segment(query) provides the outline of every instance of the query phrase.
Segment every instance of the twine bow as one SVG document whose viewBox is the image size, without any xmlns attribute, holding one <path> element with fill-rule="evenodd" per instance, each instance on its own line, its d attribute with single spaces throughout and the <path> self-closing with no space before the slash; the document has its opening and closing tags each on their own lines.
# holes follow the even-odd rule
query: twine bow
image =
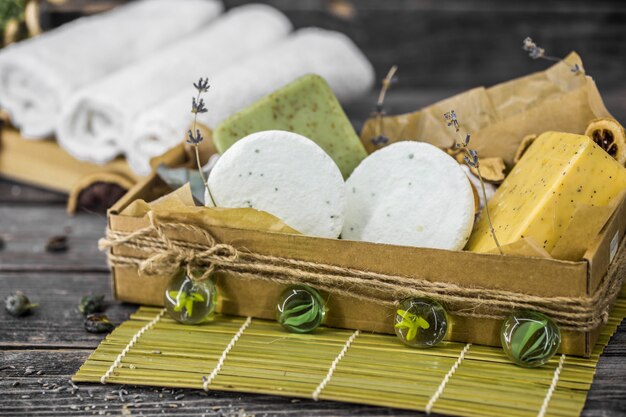
<svg viewBox="0 0 626 417">
<path fill-rule="evenodd" d="M 145 238 L 154 233 L 165 248 L 156 251 L 151 255 L 137 264 L 139 273 L 145 275 L 152 276 L 156 275 L 173 274 L 182 267 L 186 269 L 188 276 L 195 281 L 203 281 L 210 278 L 216 271 L 216 265 L 235 262 L 239 259 L 239 251 L 231 245 L 218 243 L 212 235 L 202 228 L 193 227 L 182 227 L 201 234 L 205 243 L 205 249 L 198 251 L 168 237 L 164 230 L 171 224 L 167 223 L 159 224 L 151 211 L 147 216 L 151 225 L 114 242 L 106 239 L 99 240 L 99 250 L 110 249 L 121 244 L 125 244 L 141 249 L 140 246 L 131 244 L 138 238 Z M 176 228 L 180 230 L 182 224 L 176 224 Z"/>
<path fill-rule="evenodd" d="M 108 229 L 106 238 L 99 240 L 100 249 L 109 249 L 108 259 L 110 267 L 137 267 L 140 274 L 153 275 L 170 275 L 183 266 L 194 280 L 207 280 L 214 272 L 223 272 L 245 278 L 275 282 L 281 284 L 305 284 L 336 295 L 351 297 L 389 307 L 394 307 L 406 297 L 431 297 L 444 303 L 450 313 L 457 316 L 494 319 L 503 319 L 516 309 L 532 309 L 548 315 L 565 330 L 584 331 L 593 330 L 608 320 L 610 308 L 620 290 L 626 275 L 626 248 L 622 246 L 608 273 L 592 296 L 572 297 L 546 297 L 495 289 L 471 287 L 411 277 L 378 273 L 320 263 L 266 255 L 238 249 L 229 244 L 219 243 L 206 229 L 182 222 L 157 222 L 152 212 L 147 215 L 151 225 L 133 232 L 122 232 Z M 169 238 L 165 230 L 174 230 L 178 233 L 188 233 L 196 237 L 195 241 Z M 195 243 L 200 235 L 202 243 Z"/>
</svg>

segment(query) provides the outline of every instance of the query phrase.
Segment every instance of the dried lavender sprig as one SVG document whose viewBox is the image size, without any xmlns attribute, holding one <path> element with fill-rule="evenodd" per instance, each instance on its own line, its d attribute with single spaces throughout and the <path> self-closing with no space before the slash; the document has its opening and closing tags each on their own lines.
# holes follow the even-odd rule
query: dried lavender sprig
<svg viewBox="0 0 626 417">
<path fill-rule="evenodd" d="M 529 52 L 529 57 L 533 59 L 542 59 L 557 62 L 565 62 L 569 66 L 571 71 L 576 74 L 580 73 L 582 68 L 577 64 L 571 65 L 567 63 L 562 59 L 557 57 L 551 56 L 545 54 L 545 49 L 538 46 L 530 37 L 526 37 L 523 41 L 522 49 Z"/>
<path fill-rule="evenodd" d="M 391 67 L 386 76 L 382 81 L 381 89 L 378 97 L 374 114 L 376 118 L 376 133 L 375 137 L 371 139 L 372 143 L 377 146 L 382 145 L 386 145 L 390 140 L 382 134 L 383 126 L 383 115 L 385 114 L 384 107 L 384 101 L 387 93 L 391 86 L 397 82 L 397 78 L 395 75 L 398 69 L 397 64 Z"/>
<path fill-rule="evenodd" d="M 500 254 L 503 254 L 500 244 L 497 238 L 495 230 L 492 223 L 488 205 L 486 190 L 481 172 L 479 159 L 477 151 L 469 148 L 471 136 L 468 132 L 464 138 L 460 131 L 460 124 L 454 110 L 451 111 L 444 114 L 444 119 L 447 121 L 447 125 L 454 128 L 456 133 L 458 136 L 458 140 L 455 139 L 454 143 L 454 147 L 460 149 L 465 153 L 464 158 L 465 163 L 469 166 L 475 168 L 480 181 L 482 194 L 485 202 L 484 206 L 487 219 L 492 236 Z"/>
<path fill-rule="evenodd" d="M 197 118 L 199 113 L 204 113 L 208 111 L 202 98 L 201 99 L 201 94 L 209 91 L 210 86 L 208 77 L 204 79 L 200 78 L 198 82 L 193 84 L 194 87 L 198 92 L 196 97 L 192 97 L 192 112 L 194 116 L 192 128 L 188 132 L 188 136 L 187 143 L 188 143 L 194 146 L 196 161 L 199 173 L 209 197 L 214 206 L 217 206 L 208 185 L 208 182 L 203 173 L 199 152 L 199 145 L 204 139 L 200 131 L 197 127 Z"/>
</svg>

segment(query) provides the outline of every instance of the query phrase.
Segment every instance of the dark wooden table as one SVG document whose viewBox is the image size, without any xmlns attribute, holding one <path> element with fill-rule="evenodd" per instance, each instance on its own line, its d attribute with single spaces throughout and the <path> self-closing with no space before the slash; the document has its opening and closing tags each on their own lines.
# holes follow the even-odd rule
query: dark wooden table
<svg viewBox="0 0 626 417">
<path fill-rule="evenodd" d="M 17 319 L 0 310 L 0 416 L 133 415 L 251 416 L 354 415 L 380 416 L 385 415 L 406 416 L 420 414 L 414 412 L 322 401 L 317 402 L 261 395 L 162 389 L 158 388 L 87 384 L 76 387 L 68 381 L 104 337 L 83 331 L 82 317 L 77 308 L 80 298 L 88 294 L 105 294 L 108 304 L 107 314 L 117 324 L 127 319 L 137 306 L 119 303 L 111 299 L 109 276 L 104 255 L 97 250 L 97 241 L 103 234 L 106 218 L 102 215 L 84 213 L 70 218 L 65 211 L 66 196 L 0 179 L 0 235 L 6 243 L 0 254 L 0 299 L 20 289 L 39 305 L 31 316 Z M 626 323 L 622 323 L 602 357 L 583 414 L 590 416 L 626 415 Z M 445 97 L 455 92 L 439 90 L 392 94 L 388 104 L 389 112 L 406 111 Z M 621 120 L 626 120 L 626 89 L 603 91 L 608 108 Z M 69 238 L 69 251 L 62 253 L 46 253 L 45 247 L 49 237 L 66 234 Z M 371 111 L 373 97 L 347 108 L 356 125 Z"/>
</svg>

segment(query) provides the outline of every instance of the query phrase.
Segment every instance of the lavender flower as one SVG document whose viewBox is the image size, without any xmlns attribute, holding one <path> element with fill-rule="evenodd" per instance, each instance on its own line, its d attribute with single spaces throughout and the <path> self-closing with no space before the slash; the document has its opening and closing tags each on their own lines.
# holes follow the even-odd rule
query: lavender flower
<svg viewBox="0 0 626 417">
<path fill-rule="evenodd" d="M 195 134 L 193 133 L 191 129 L 188 132 L 187 144 L 188 143 L 193 145 L 197 145 L 203 141 L 204 139 L 199 129 L 196 129 Z"/>
<path fill-rule="evenodd" d="M 529 57 L 533 59 L 543 59 L 551 61 L 558 62 L 564 61 L 560 58 L 551 56 L 545 54 L 545 49 L 538 46 L 530 37 L 526 37 L 523 41 L 522 49 L 529 52 Z M 581 73 L 583 71 L 578 64 L 572 64 L 566 63 L 570 68 L 571 72 L 575 74 Z"/>
<path fill-rule="evenodd" d="M 197 89 L 199 93 L 205 93 L 209 91 L 210 86 L 208 77 L 204 79 L 202 78 L 201 77 L 197 83 L 193 83 L 193 86 Z"/>
</svg>

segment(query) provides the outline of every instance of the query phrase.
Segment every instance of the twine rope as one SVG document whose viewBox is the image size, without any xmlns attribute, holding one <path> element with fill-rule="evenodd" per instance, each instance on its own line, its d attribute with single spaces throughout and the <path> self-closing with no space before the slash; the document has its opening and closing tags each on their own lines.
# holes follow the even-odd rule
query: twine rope
<svg viewBox="0 0 626 417">
<path fill-rule="evenodd" d="M 353 297 L 387 306 L 397 306 L 400 301 L 408 297 L 432 297 L 445 304 L 450 313 L 457 316 L 478 318 L 503 319 L 516 309 L 531 309 L 548 315 L 564 330 L 586 331 L 593 330 L 608 320 L 609 310 L 626 276 L 626 250 L 622 249 L 605 277 L 592 296 L 580 297 L 544 297 L 503 290 L 468 287 L 416 278 L 365 271 L 321 263 L 264 255 L 236 248 L 231 245 L 217 242 L 209 232 L 202 228 L 191 224 L 176 222 L 157 222 L 151 211 L 148 215 L 151 225 L 133 232 L 122 232 L 108 229 L 106 237 L 100 240 L 99 245 L 102 250 L 109 250 L 108 262 L 111 267 L 136 267 L 141 275 L 172 275 L 179 267 L 185 267 L 191 278 L 204 281 L 217 271 L 246 278 L 259 279 L 284 284 L 306 284 L 323 291 Z M 198 243 L 169 238 L 167 230 L 190 233 L 201 238 L 203 243 Z M 132 249 L 136 255 L 120 254 L 119 248 Z"/>
<path fill-rule="evenodd" d="M 208 377 L 204 376 L 202 377 L 203 383 L 203 388 L 205 392 L 209 390 L 209 386 L 221 370 L 228 355 L 242 335 L 243 335 L 244 331 L 248 328 L 252 321 L 252 317 L 247 317 L 245 321 L 236 333 L 232 338 L 222 353 L 219 359 L 217 364 L 213 370 Z"/>
<path fill-rule="evenodd" d="M 460 353 L 458 358 L 445 376 L 438 388 L 429 401 L 425 408 L 426 414 L 430 414 L 435 403 L 439 399 L 448 383 L 450 379 L 457 370 L 461 363 L 464 359 L 472 344 L 468 342 Z"/>
<path fill-rule="evenodd" d="M 115 369 L 120 365 L 122 360 L 138 340 L 146 331 L 150 329 L 162 318 L 166 311 L 164 307 L 155 317 L 154 319 L 144 326 L 136 333 L 135 333 L 126 346 L 118 355 L 110 367 L 102 377 L 101 376 L 100 383 L 105 384 L 107 379 L 111 376 Z"/>
<path fill-rule="evenodd" d="M 551 399 L 556 388 L 557 384 L 559 380 L 560 374 L 563 368 L 566 356 L 562 354 L 559 361 L 557 368 L 555 370 L 551 384 L 547 392 L 545 397 L 541 408 L 536 417 L 544 417 L 547 411 L 549 403 Z"/>
<path fill-rule="evenodd" d="M 324 389 L 330 381 L 339 363 L 343 358 L 354 341 L 359 335 L 361 331 L 357 330 L 348 338 L 341 351 L 333 361 L 325 377 L 314 391 L 312 394 L 312 399 L 318 402 L 319 396 Z"/>
</svg>

